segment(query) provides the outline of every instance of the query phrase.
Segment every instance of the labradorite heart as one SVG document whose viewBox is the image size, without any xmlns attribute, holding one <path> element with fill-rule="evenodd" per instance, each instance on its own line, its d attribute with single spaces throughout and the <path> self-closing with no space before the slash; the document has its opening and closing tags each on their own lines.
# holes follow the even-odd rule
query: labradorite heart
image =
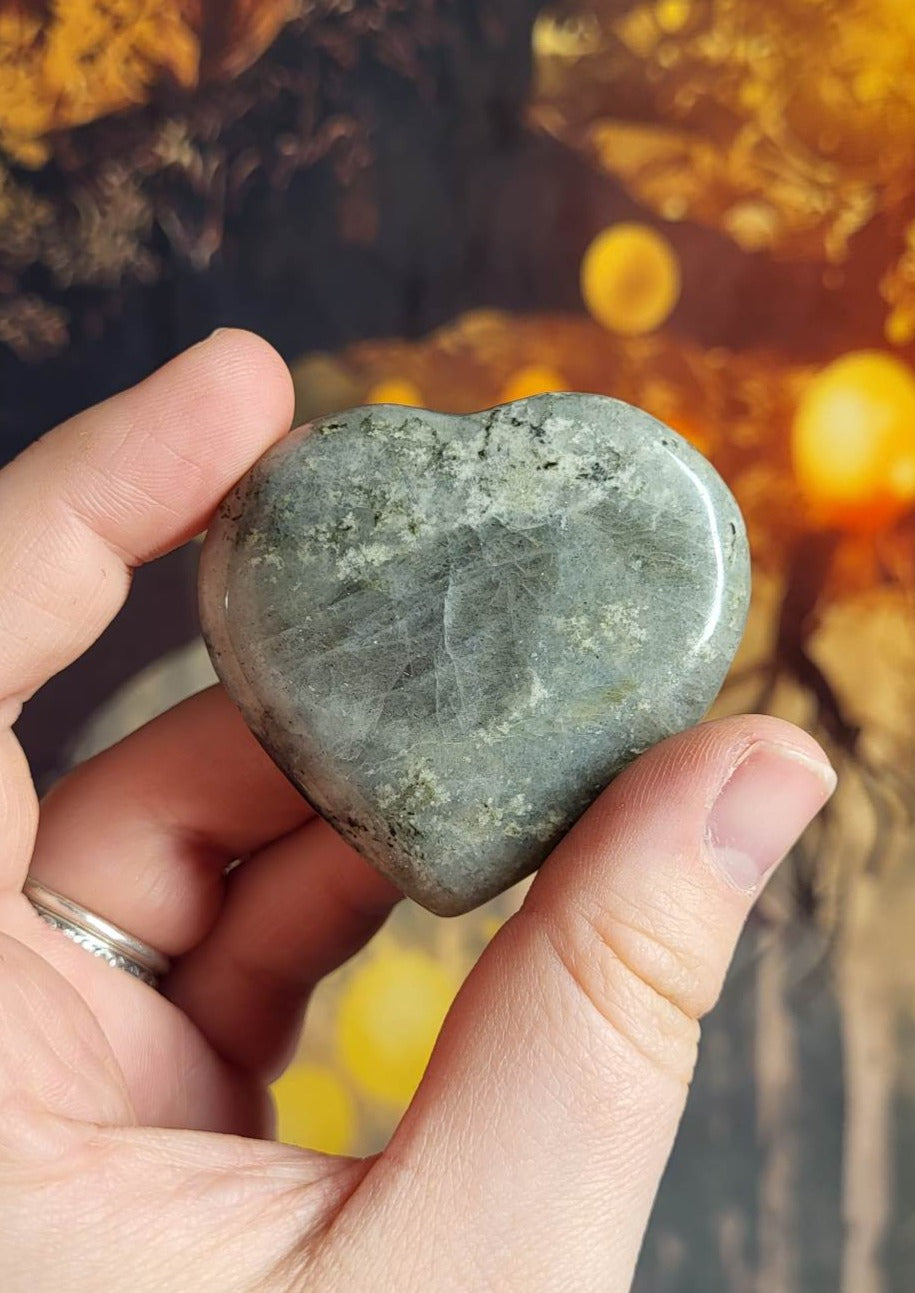
<svg viewBox="0 0 915 1293">
<path fill-rule="evenodd" d="M 254 732 L 294 784 L 347 839 L 419 903 L 444 915 L 472 908 L 532 871 L 603 787 L 641 750 L 702 717 L 720 686 L 742 634 L 750 591 L 745 529 L 735 501 L 712 467 L 683 439 L 642 411 L 601 396 L 565 394 L 538 397 L 462 418 L 388 405 L 356 409 L 294 432 L 258 462 L 224 503 L 209 533 L 201 564 L 201 617 L 215 667 Z"/>
</svg>

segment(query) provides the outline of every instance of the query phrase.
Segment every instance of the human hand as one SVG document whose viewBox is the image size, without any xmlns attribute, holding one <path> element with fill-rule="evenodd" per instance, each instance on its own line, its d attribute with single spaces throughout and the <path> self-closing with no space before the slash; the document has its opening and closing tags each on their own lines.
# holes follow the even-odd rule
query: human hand
<svg viewBox="0 0 915 1293">
<path fill-rule="evenodd" d="M 289 427 L 293 402 L 286 368 L 266 344 L 247 334 L 221 332 L 138 386 L 60 427 L 0 473 L 0 1287 L 13 1293 L 70 1290 L 602 1290 L 628 1289 L 654 1195 L 677 1129 L 695 1060 L 699 1019 L 715 1002 L 740 929 L 764 878 L 829 795 L 835 780 L 816 742 L 783 722 L 762 716 L 721 721 L 671 739 L 644 756 L 601 796 L 543 867 L 519 913 L 500 931 L 458 996 L 418 1093 L 384 1154 L 367 1161 L 332 1158 L 271 1143 L 268 1086 L 293 1051 L 311 987 L 373 934 L 398 894 L 313 814 L 267 759 L 219 688 L 193 698 L 69 775 L 38 809 L 24 758 L 10 730 L 24 699 L 91 644 L 125 599 L 130 568 L 192 537 L 239 475 Z M 21 892 L 27 871 L 174 959 L 161 994 L 104 963 L 43 922 Z"/>
</svg>

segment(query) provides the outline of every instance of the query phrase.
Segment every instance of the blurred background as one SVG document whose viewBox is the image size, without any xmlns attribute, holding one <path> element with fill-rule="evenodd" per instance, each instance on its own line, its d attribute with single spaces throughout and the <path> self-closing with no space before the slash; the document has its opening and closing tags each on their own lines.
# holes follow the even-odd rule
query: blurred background
<svg viewBox="0 0 915 1293">
<path fill-rule="evenodd" d="M 639 1290 L 739 1293 L 889 1293 L 912 1288 L 915 1231 L 915 445 L 915 5 L 896 0 L 316 0 L 0 0 L 0 463 L 61 418 L 130 383 L 222 323 L 255 328 L 277 345 L 294 371 L 300 420 L 373 400 L 466 411 L 537 392 L 570 389 L 611 394 L 641 405 L 686 435 L 724 474 L 746 513 L 754 558 L 754 600 L 746 641 L 714 712 L 764 710 L 796 720 L 824 741 L 840 772 L 840 793 L 766 895 L 747 931 L 721 1005 L 708 1022 L 695 1089 L 643 1254 Z M 521 899 L 517 892 L 459 920 L 441 921 L 405 904 L 370 948 L 317 992 L 299 1057 L 277 1087 L 281 1136 L 324 1150 L 365 1153 L 381 1147 L 416 1085 L 449 1002 L 480 951 Z M 29 703 L 18 729 L 43 788 L 72 764 L 213 679 L 196 631 L 194 544 L 140 572 L 126 612 L 81 662 Z"/>
</svg>

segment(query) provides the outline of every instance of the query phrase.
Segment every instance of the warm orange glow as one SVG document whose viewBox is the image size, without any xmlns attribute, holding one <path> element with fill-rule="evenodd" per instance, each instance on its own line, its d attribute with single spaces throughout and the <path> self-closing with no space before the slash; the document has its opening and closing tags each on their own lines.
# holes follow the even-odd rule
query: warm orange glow
<svg viewBox="0 0 915 1293">
<path fill-rule="evenodd" d="M 858 529 L 876 529 L 894 520 L 915 501 L 915 373 L 897 358 L 877 352 L 856 352 L 834 362 L 812 380 L 800 400 L 792 429 L 791 451 L 796 477 L 820 521 Z"/>
<path fill-rule="evenodd" d="M 703 429 L 692 419 L 680 414 L 674 417 L 662 417 L 661 420 L 665 422 L 704 455 L 708 455 L 711 447 L 711 443 L 707 432 Z"/>
<path fill-rule="evenodd" d="M 50 154 L 49 136 L 53 131 L 77 126 L 122 109 L 147 102 L 156 84 L 172 81 L 186 90 L 198 86 L 203 58 L 206 74 L 234 76 L 254 62 L 293 14 L 295 7 L 290 0 L 168 0 L 58 0 L 54 3 L 4 3 L 0 0 L 0 145 L 17 161 L 32 168 L 41 166 Z"/>
<path fill-rule="evenodd" d="M 366 404 L 387 404 L 421 408 L 424 404 L 423 394 L 416 384 L 407 379 L 397 378 L 383 380 L 375 384 L 368 392 L 365 398 Z"/>
<path fill-rule="evenodd" d="M 343 990 L 337 1015 L 337 1046 L 342 1063 L 360 1090 L 371 1097 L 398 1106 L 406 1105 L 420 1081 L 439 1030 L 459 984 L 450 971 L 422 950 L 390 946 L 378 950 L 374 958 L 357 967 Z"/>
<path fill-rule="evenodd" d="M 663 33 L 669 35 L 680 32 L 688 23 L 692 6 L 690 0 L 659 0 L 654 11 L 655 20 Z"/>
<path fill-rule="evenodd" d="M 581 269 L 581 290 L 584 301 L 593 318 L 608 330 L 627 336 L 642 335 L 656 330 L 668 319 L 680 298 L 681 278 L 679 262 L 672 246 L 664 236 L 646 225 L 624 223 L 605 229 L 590 244 L 583 259 Z"/>
<path fill-rule="evenodd" d="M 568 389 L 568 383 L 559 371 L 547 365 L 531 365 L 522 368 L 511 375 L 500 393 L 499 402 L 505 403 L 542 394 L 560 392 Z"/>
<path fill-rule="evenodd" d="M 915 339 L 915 315 L 906 310 L 897 308 L 886 319 L 884 333 L 887 341 L 894 346 L 907 346 Z"/>
<path fill-rule="evenodd" d="M 356 1131 L 356 1117 L 352 1099 L 338 1077 L 328 1068 L 310 1063 L 294 1062 L 271 1088 L 277 1107 L 277 1137 L 283 1142 L 335 1155 L 353 1151 Z"/>
</svg>

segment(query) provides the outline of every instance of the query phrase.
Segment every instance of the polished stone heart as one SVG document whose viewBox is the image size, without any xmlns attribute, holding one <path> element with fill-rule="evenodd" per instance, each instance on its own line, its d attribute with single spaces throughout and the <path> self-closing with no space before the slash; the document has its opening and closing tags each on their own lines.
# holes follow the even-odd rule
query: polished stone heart
<svg viewBox="0 0 915 1293">
<path fill-rule="evenodd" d="M 214 665 L 254 732 L 294 784 L 349 841 L 419 903 L 441 914 L 457 913 L 481 903 L 534 869 L 603 787 L 640 751 L 700 718 L 718 691 L 741 636 L 749 600 L 749 561 L 744 526 L 734 499 L 708 462 L 677 434 L 638 409 L 597 395 L 545 395 L 463 418 L 392 406 L 356 409 L 294 432 L 259 461 L 224 503 L 209 533 L 201 565 L 201 613 Z"/>
</svg>

